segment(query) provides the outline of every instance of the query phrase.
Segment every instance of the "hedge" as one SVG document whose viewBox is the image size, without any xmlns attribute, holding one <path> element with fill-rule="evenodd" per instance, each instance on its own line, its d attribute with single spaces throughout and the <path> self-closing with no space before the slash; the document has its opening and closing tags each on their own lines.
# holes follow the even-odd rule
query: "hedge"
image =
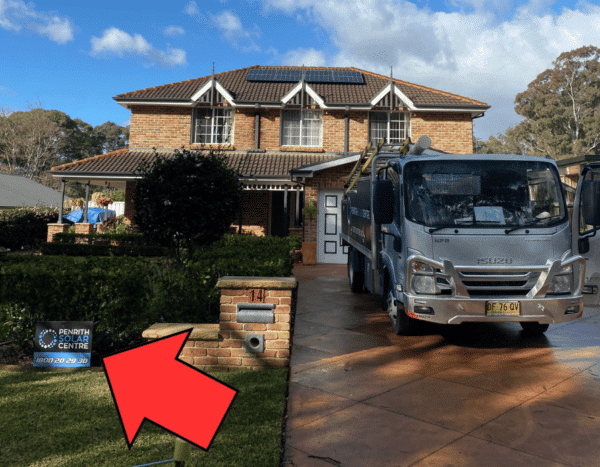
<svg viewBox="0 0 600 467">
<path fill-rule="evenodd" d="M 0 246 L 14 251 L 25 249 L 37 248 L 47 237 L 47 225 L 50 223 L 56 223 L 58 219 L 58 208 L 39 207 L 37 208 L 21 207 L 23 208 L 8 209 L 0 210 Z"/>
<path fill-rule="evenodd" d="M 156 322 L 216 322 L 218 318 L 218 295 L 214 287 L 216 278 L 209 267 L 196 264 L 185 269 L 167 260 L 123 257 L 104 258 L 99 257 L 31 256 L 8 255 L 0 260 L 0 340 L 7 339 L 14 340 L 19 347 L 27 351 L 32 350 L 36 322 L 40 320 L 63 321 L 94 321 L 93 359 L 97 362 L 97 357 L 131 346 L 148 326 Z"/>
<path fill-rule="evenodd" d="M 218 322 L 219 308 L 218 291 L 215 286 L 218 277 L 225 275 L 290 276 L 292 268 L 291 251 L 300 245 L 296 238 L 255 237 L 228 235 L 200 253 L 196 261 L 185 265 L 163 258 L 44 256 L 8 255 L 0 258 L 0 340 L 14 340 L 19 347 L 28 352 L 32 352 L 35 324 L 39 320 L 62 321 L 93 321 L 94 329 L 92 361 L 95 366 L 99 363 L 98 357 L 132 346 L 148 326 L 157 322 L 179 322 L 202 323 Z M 83 247 L 88 251 L 116 246 L 68 244 L 56 244 L 73 249 Z M 136 245 L 122 248 L 143 248 Z"/>
</svg>

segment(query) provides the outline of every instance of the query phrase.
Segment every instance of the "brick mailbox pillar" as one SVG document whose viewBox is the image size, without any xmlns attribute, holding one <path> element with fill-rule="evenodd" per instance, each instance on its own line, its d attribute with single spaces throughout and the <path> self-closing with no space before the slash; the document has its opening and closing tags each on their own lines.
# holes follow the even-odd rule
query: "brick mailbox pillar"
<svg viewBox="0 0 600 467">
<path fill-rule="evenodd" d="M 290 365 L 291 325 L 295 294 L 298 284 L 296 278 L 224 277 L 216 283 L 221 292 L 220 304 L 220 326 L 219 365 L 225 365 L 229 367 L 239 366 L 246 368 L 284 367 Z"/>
<path fill-rule="evenodd" d="M 217 286 L 221 293 L 220 302 L 220 323 L 214 324 L 156 323 L 143 332 L 143 337 L 149 339 L 163 338 L 190 328 L 193 330 L 180 355 L 182 360 L 202 370 L 227 370 L 273 368 L 289 366 L 290 358 L 292 317 L 295 311 L 295 298 L 298 284 L 296 278 L 227 277 L 223 277 L 218 281 Z"/>
</svg>

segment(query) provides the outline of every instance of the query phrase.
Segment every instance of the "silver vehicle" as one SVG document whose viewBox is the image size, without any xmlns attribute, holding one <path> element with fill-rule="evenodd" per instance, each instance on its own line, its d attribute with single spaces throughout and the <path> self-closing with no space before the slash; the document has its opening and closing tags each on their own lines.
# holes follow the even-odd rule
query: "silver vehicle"
<svg viewBox="0 0 600 467">
<path fill-rule="evenodd" d="M 572 228 L 556 164 L 551 159 L 516 155 L 451 155 L 429 150 L 428 138 L 413 145 L 404 144 L 406 155 L 400 154 L 401 145 L 385 145 L 368 158 L 357 163 L 359 170 L 351 174 L 342 204 L 342 244 L 349 245 L 348 272 L 352 292 L 368 291 L 380 294 L 396 334 L 410 334 L 415 319 L 446 324 L 470 322 L 519 322 L 525 331 L 542 334 L 551 324 L 579 318 L 583 313 L 585 293 L 594 294 L 586 303 L 597 304 L 600 281 L 600 251 L 593 245 L 600 219 L 600 165 L 585 166 L 575 197 Z M 595 265 L 588 265 L 589 278 L 586 282 L 586 258 Z"/>
</svg>

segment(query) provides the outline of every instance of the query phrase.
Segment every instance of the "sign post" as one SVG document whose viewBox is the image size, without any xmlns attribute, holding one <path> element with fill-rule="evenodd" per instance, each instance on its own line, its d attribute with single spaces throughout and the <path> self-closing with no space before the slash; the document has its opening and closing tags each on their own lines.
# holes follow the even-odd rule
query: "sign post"
<svg viewBox="0 0 600 467">
<path fill-rule="evenodd" d="M 41 321 L 36 324 L 36 331 L 34 341 L 34 349 L 33 366 L 38 368 L 61 367 L 90 367 L 91 358 L 93 322 L 89 321 Z"/>
</svg>

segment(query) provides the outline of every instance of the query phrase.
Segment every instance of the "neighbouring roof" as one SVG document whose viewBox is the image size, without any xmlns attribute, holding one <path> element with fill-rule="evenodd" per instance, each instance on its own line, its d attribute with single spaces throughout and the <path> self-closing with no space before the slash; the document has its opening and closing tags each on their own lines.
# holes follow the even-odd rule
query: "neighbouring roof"
<svg viewBox="0 0 600 467">
<path fill-rule="evenodd" d="M 284 97 L 297 86 L 297 82 L 251 81 L 246 79 L 249 70 L 298 70 L 302 67 L 270 67 L 256 66 L 219 73 L 214 75 L 217 83 L 225 89 L 233 100 L 233 105 L 248 106 L 258 103 L 262 105 L 281 105 Z M 360 72 L 364 80 L 363 84 L 347 83 L 334 83 L 308 82 L 307 85 L 320 96 L 326 107 L 341 108 L 346 106 L 371 108 L 374 100 L 390 83 L 389 77 L 352 67 L 341 68 L 323 67 L 306 67 L 305 70 L 331 70 Z M 399 80 L 394 78 L 394 85 L 400 93 L 406 106 L 414 110 L 450 109 L 482 112 L 490 107 L 482 102 L 454 94 Z M 120 94 L 114 97 L 117 102 L 126 107 L 137 104 L 160 104 L 193 105 L 197 102 L 193 98 L 213 77 L 205 76 L 189 80 L 153 87 Z"/>
<path fill-rule="evenodd" d="M 61 202 L 61 193 L 25 177 L 11 174 L 0 173 L 0 207 L 15 207 L 26 206 L 30 207 L 41 206 L 59 206 Z"/>
<path fill-rule="evenodd" d="M 140 177 L 136 170 L 142 161 L 152 161 L 158 154 L 168 156 L 173 154 L 173 150 L 156 150 L 151 149 L 139 150 L 120 149 L 109 153 L 65 164 L 52 168 L 51 172 L 54 177 L 75 178 L 90 178 L 97 179 L 108 178 L 135 179 Z M 293 168 L 320 163 L 340 157 L 338 153 L 320 153 L 316 154 L 273 151 L 257 152 L 244 150 L 223 153 L 229 166 L 237 171 L 244 178 L 258 178 L 289 179 L 289 173 Z"/>
</svg>

